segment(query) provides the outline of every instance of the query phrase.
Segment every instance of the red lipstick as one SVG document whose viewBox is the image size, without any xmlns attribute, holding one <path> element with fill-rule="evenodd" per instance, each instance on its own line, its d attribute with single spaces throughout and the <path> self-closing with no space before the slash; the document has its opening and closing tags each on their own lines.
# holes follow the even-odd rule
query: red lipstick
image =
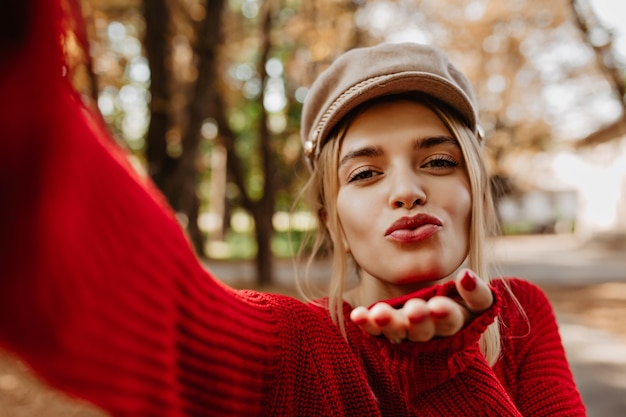
<svg viewBox="0 0 626 417">
<path fill-rule="evenodd" d="M 420 213 L 410 217 L 403 217 L 394 222 L 385 232 L 385 238 L 401 243 L 414 243 L 426 240 L 432 236 L 442 228 L 442 222 L 438 218 L 424 213 Z"/>
</svg>

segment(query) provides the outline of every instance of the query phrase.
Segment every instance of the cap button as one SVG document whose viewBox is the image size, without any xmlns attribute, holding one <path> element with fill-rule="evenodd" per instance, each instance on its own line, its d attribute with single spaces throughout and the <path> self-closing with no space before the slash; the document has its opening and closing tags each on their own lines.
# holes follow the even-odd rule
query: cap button
<svg viewBox="0 0 626 417">
<path fill-rule="evenodd" d="M 483 128 L 480 124 L 477 124 L 476 129 L 477 136 L 479 141 L 482 141 L 485 137 L 485 132 Z"/>
<path fill-rule="evenodd" d="M 309 156 L 313 153 L 314 149 L 314 142 L 311 140 L 307 140 L 304 144 L 304 149 L 305 153 Z"/>
</svg>

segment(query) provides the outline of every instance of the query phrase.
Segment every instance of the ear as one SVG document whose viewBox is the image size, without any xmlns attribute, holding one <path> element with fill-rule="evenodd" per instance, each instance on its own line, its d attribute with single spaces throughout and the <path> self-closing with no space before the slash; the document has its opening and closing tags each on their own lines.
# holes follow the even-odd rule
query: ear
<svg viewBox="0 0 626 417">
<path fill-rule="evenodd" d="M 328 215 L 326 209 L 324 208 L 320 208 L 318 211 L 318 216 L 322 224 L 324 224 L 327 229 L 328 229 L 328 225 L 327 223 L 328 219 Z"/>
</svg>

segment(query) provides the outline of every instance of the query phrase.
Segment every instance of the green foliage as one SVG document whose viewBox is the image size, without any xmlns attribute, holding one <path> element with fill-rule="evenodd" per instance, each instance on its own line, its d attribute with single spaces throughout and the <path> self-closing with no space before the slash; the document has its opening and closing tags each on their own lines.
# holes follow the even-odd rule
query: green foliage
<svg viewBox="0 0 626 417">
<path fill-rule="evenodd" d="M 256 241 L 253 233 L 249 232 L 239 232 L 229 231 L 227 234 L 221 247 L 221 257 L 233 260 L 252 260 L 256 255 Z M 273 235 L 271 245 L 274 256 L 278 258 L 290 259 L 294 257 L 298 254 L 300 247 L 305 241 L 305 236 L 307 232 L 295 231 L 290 232 L 277 232 Z M 307 248 L 310 249 L 311 242 L 306 240 Z"/>
</svg>

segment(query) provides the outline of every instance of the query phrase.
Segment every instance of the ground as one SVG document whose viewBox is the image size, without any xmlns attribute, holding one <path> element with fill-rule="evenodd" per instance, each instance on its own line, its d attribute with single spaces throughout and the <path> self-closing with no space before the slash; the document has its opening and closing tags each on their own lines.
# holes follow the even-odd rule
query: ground
<svg viewBox="0 0 626 417">
<path fill-rule="evenodd" d="M 566 286 L 550 284 L 542 284 L 541 286 L 548 296 L 558 313 L 566 315 L 573 321 L 592 328 L 605 330 L 626 340 L 626 321 L 622 319 L 626 316 L 626 282 L 608 282 L 594 285 L 586 285 Z"/>
</svg>

